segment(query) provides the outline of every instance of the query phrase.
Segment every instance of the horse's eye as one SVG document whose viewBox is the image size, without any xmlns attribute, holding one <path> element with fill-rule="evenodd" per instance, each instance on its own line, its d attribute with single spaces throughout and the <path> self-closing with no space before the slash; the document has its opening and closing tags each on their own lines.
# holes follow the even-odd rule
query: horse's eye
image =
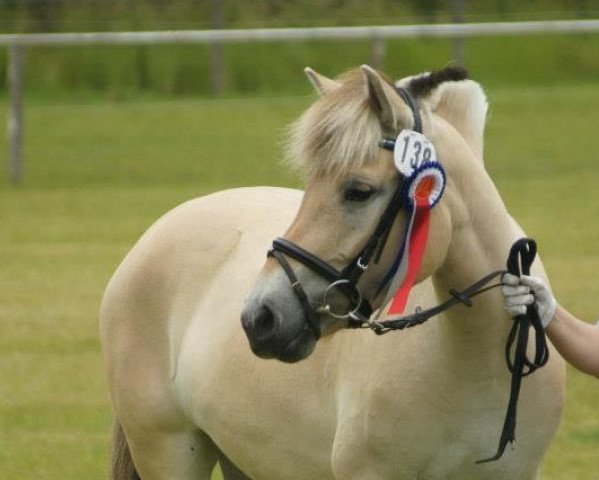
<svg viewBox="0 0 599 480">
<path fill-rule="evenodd" d="M 369 199 L 374 193 L 374 189 L 369 186 L 364 185 L 358 186 L 354 185 L 347 188 L 344 192 L 344 199 L 349 202 L 363 202 Z"/>
</svg>

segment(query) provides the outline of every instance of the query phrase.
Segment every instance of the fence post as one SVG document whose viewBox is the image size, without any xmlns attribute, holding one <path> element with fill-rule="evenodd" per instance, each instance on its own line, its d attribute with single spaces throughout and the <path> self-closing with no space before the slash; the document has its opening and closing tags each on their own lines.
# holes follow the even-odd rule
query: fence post
<svg viewBox="0 0 599 480">
<path fill-rule="evenodd" d="M 222 93 L 224 89 L 224 48 L 222 43 L 216 42 L 209 45 L 209 51 L 210 73 L 212 93 L 217 95 Z M 215 30 L 223 28 L 224 22 L 223 0 L 211 0 L 210 27 Z"/>
<path fill-rule="evenodd" d="M 375 36 L 372 38 L 371 53 L 371 57 L 370 61 L 373 68 L 378 69 L 383 69 L 386 50 L 386 46 L 385 39 L 379 36 Z"/>
<path fill-rule="evenodd" d="M 12 184 L 18 184 L 22 178 L 23 168 L 22 148 L 23 134 L 23 104 L 22 100 L 23 92 L 23 82 L 24 48 L 20 45 L 10 45 L 8 48 L 8 87 L 10 100 L 7 131 L 8 143 L 8 167 L 9 179 Z"/>
<path fill-rule="evenodd" d="M 452 37 L 453 53 L 453 59 L 460 65 L 464 67 L 466 66 L 465 61 L 465 42 L 464 38 Z M 451 3 L 452 19 L 454 24 L 463 24 L 465 16 L 465 0 L 452 0 Z"/>
</svg>

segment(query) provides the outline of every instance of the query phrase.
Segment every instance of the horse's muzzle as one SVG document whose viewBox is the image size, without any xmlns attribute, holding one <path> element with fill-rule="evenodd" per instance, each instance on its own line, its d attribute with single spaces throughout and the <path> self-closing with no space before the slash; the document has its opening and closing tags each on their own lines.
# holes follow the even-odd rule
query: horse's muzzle
<svg viewBox="0 0 599 480">
<path fill-rule="evenodd" d="M 241 322 L 250 343 L 252 351 L 258 356 L 262 358 L 273 358 L 277 349 L 277 329 L 275 317 L 272 311 L 266 306 L 262 305 L 253 314 L 246 309 L 241 316 Z"/>
<path fill-rule="evenodd" d="M 312 351 L 316 342 L 313 334 L 304 322 L 293 332 L 286 331 L 275 313 L 266 305 L 260 305 L 253 308 L 246 306 L 241 316 L 241 322 L 249 342 L 252 352 L 260 358 L 268 359 L 273 358 L 290 363 L 296 362 L 308 356 Z"/>
</svg>

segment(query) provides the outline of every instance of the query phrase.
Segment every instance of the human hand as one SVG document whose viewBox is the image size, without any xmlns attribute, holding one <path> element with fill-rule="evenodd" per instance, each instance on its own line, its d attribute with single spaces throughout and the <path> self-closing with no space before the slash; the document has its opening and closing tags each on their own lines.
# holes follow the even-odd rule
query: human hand
<svg viewBox="0 0 599 480">
<path fill-rule="evenodd" d="M 536 306 L 543 328 L 547 327 L 553 318 L 557 307 L 557 303 L 550 291 L 544 280 L 538 277 L 522 275 L 520 277 L 507 273 L 502 276 L 502 291 L 504 298 L 504 309 L 513 317 L 526 313 L 527 306 L 533 304 Z"/>
</svg>

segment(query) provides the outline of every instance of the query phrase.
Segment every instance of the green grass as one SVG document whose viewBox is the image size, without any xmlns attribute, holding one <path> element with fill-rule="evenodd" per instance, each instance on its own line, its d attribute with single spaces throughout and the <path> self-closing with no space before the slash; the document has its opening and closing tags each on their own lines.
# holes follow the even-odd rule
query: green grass
<svg viewBox="0 0 599 480">
<path fill-rule="evenodd" d="M 297 180 L 278 163 L 283 127 L 309 103 L 307 97 L 265 98 L 218 100 L 145 100 L 106 104 L 95 101 L 79 104 L 31 103 L 27 105 L 26 170 L 22 187 L 9 188 L 4 171 L 0 179 L 0 425 L 0 479 L 67 479 L 104 477 L 111 416 L 97 334 L 97 313 L 103 288 L 125 252 L 154 219 L 173 206 L 193 196 L 228 187 L 255 184 L 297 185 Z M 599 317 L 599 281 L 598 221 L 599 215 L 599 139 L 594 128 L 599 122 L 599 90 L 593 85 L 576 87 L 510 88 L 489 90 L 491 111 L 486 144 L 486 162 L 511 211 L 536 240 L 560 301 L 578 315 L 591 321 Z M 545 464 L 545 479 L 599 480 L 595 457 L 599 443 L 598 381 L 571 370 L 568 381 L 568 395 L 564 421 Z M 6 118 L 6 104 L 0 104 L 0 119 Z M 0 152 L 7 151 L 2 137 Z"/>
<path fill-rule="evenodd" d="M 24 187 L 42 186 L 46 187 L 133 186 L 174 186 L 184 184 L 197 185 L 204 189 L 215 189 L 227 184 L 237 185 L 250 181 L 284 179 L 289 182 L 290 178 L 276 161 L 283 130 L 299 106 L 297 99 L 282 98 L 274 100 L 257 98 L 241 100 L 162 100 L 119 103 L 102 103 L 95 101 L 77 105 L 65 104 L 38 104 L 26 109 L 27 132 L 26 153 L 27 161 Z"/>
</svg>

